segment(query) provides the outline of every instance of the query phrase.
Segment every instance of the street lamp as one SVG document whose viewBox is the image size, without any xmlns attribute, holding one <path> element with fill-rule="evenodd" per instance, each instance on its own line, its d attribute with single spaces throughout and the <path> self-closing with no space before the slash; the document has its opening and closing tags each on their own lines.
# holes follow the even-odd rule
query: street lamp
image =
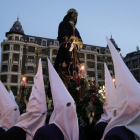
<svg viewBox="0 0 140 140">
<path fill-rule="evenodd" d="M 79 66 L 79 70 L 80 84 L 81 88 L 80 89 L 80 99 L 83 100 L 84 98 L 85 93 L 86 93 L 84 84 L 85 82 L 85 74 L 86 76 L 85 69 L 85 63 L 81 63 Z"/>
<path fill-rule="evenodd" d="M 112 80 L 114 84 L 114 87 L 116 85 L 115 80 L 115 76 L 113 74 L 112 79 Z"/>
<path fill-rule="evenodd" d="M 21 83 L 22 87 L 21 99 L 25 98 L 24 97 L 25 89 L 26 81 L 26 77 L 24 76 L 23 75 Z"/>
<path fill-rule="evenodd" d="M 25 86 L 26 84 L 26 77 L 24 77 L 26 76 L 22 77 L 22 81 L 21 82 L 22 86 Z"/>
<path fill-rule="evenodd" d="M 25 88 L 26 82 L 26 78 L 27 77 L 23 76 L 21 82 L 22 88 L 20 102 L 20 113 L 22 114 L 24 109 L 26 109 L 26 106 L 24 104 L 24 98 Z"/>
<path fill-rule="evenodd" d="M 85 63 L 81 63 L 79 67 L 79 74 L 80 78 L 85 78 L 86 73 L 85 72 Z"/>
</svg>

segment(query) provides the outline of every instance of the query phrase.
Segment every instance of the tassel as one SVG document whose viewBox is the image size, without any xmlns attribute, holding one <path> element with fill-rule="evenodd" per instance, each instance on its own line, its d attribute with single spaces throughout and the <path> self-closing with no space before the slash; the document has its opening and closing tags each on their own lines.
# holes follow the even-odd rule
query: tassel
<svg viewBox="0 0 140 140">
<path fill-rule="evenodd" d="M 89 121 L 90 126 L 93 121 L 93 117 L 91 117 L 90 116 Z"/>
<path fill-rule="evenodd" d="M 91 116 L 91 113 L 88 113 L 88 118 L 92 117 Z"/>
<path fill-rule="evenodd" d="M 93 111 L 92 114 L 93 118 L 95 114 Z"/>
</svg>

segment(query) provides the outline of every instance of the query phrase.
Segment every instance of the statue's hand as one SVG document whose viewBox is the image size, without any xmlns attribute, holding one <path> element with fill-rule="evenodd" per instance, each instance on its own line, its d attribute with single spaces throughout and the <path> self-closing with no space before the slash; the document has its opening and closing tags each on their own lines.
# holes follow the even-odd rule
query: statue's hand
<svg viewBox="0 0 140 140">
<path fill-rule="evenodd" d="M 62 37 L 65 39 L 65 42 L 68 42 L 68 37 L 66 36 Z"/>
<path fill-rule="evenodd" d="M 65 41 L 67 42 L 68 41 L 68 37 L 65 37 Z"/>
</svg>

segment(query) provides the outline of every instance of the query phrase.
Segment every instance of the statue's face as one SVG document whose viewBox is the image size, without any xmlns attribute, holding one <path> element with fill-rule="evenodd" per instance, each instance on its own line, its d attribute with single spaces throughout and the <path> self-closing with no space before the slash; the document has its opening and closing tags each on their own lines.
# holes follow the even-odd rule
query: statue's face
<svg viewBox="0 0 140 140">
<path fill-rule="evenodd" d="M 78 14 L 75 12 L 73 12 L 71 16 L 71 20 L 76 21 Z"/>
</svg>

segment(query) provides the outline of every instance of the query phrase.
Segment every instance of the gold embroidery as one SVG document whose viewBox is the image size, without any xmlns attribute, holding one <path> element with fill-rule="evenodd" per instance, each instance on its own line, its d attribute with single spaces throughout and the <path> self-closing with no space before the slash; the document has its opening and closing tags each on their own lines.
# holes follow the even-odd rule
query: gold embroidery
<svg viewBox="0 0 140 140">
<path fill-rule="evenodd" d="M 62 64 L 62 67 L 66 67 L 67 65 L 65 62 L 65 60 Z"/>
<path fill-rule="evenodd" d="M 73 74 L 73 76 L 76 80 L 78 77 L 78 75 L 76 71 L 74 69 Z"/>
<path fill-rule="evenodd" d="M 83 46 L 83 42 L 80 41 L 77 37 L 73 36 L 72 37 L 71 35 L 70 40 L 74 40 L 73 41 L 69 50 L 70 51 L 74 50 L 73 49 L 73 46 L 76 45 L 78 46 L 78 51 L 80 48 L 81 50 Z M 72 44 L 73 44 L 73 45 L 72 46 Z"/>
<path fill-rule="evenodd" d="M 70 83 L 71 76 L 70 71 L 70 64 L 67 70 L 67 65 L 65 61 L 61 64 L 62 63 L 59 64 L 60 68 L 60 73 L 59 74 L 62 79 L 64 83 L 65 84 Z"/>
</svg>

